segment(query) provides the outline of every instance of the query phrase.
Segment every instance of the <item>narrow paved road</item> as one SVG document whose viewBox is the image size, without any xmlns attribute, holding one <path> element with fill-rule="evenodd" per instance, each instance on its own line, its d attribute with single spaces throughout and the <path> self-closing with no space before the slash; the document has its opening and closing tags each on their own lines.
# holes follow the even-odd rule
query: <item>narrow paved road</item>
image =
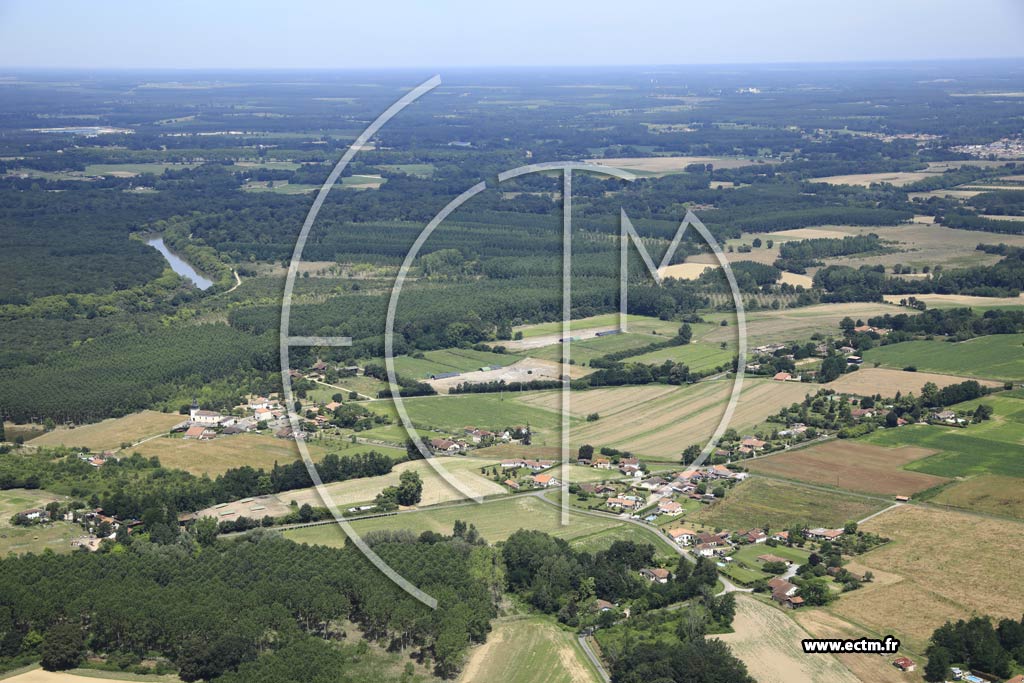
<svg viewBox="0 0 1024 683">
<path fill-rule="evenodd" d="M 611 683 L 611 677 L 604 667 L 603 664 L 592 649 L 587 641 L 586 636 L 582 634 L 578 634 L 577 638 L 579 643 L 590 662 L 596 667 L 602 680 L 606 683 Z"/>
</svg>

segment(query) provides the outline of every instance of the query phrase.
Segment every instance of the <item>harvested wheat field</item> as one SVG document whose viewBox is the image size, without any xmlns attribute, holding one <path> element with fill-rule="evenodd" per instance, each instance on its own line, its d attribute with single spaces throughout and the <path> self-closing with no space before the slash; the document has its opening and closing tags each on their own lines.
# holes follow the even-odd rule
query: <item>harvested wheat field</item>
<svg viewBox="0 0 1024 683">
<path fill-rule="evenodd" d="M 144 438 L 168 432 L 172 427 L 182 422 L 188 416 L 147 410 L 121 417 L 104 420 L 100 422 L 76 427 L 72 429 L 62 427 L 32 439 L 31 444 L 41 446 L 72 446 L 85 447 L 95 450 L 117 449 L 124 443 L 134 443 Z"/>
<path fill-rule="evenodd" d="M 158 457 L 164 467 L 184 470 L 196 475 L 206 474 L 215 476 L 233 468 L 248 466 L 270 470 L 275 462 L 286 463 L 300 459 L 301 455 L 294 441 L 275 438 L 266 434 L 250 433 L 219 437 L 209 441 L 166 436 L 149 440 L 131 449 L 147 457 Z M 308 448 L 313 459 L 319 461 L 327 451 L 321 444 L 309 443 Z"/>
<path fill-rule="evenodd" d="M 1020 548 L 1024 543 L 1024 524 L 961 513 L 901 505 L 861 525 L 862 529 L 890 538 L 892 542 L 858 557 L 857 562 L 866 568 L 899 575 L 904 580 L 888 585 L 870 585 L 859 591 L 844 596 L 829 609 L 854 624 L 862 624 L 877 633 L 892 632 L 917 653 L 923 652 L 933 631 L 948 619 L 964 618 L 974 613 L 1018 619 L 1024 611 L 1024 594 L 1020 590 Z M 980 539 L 985 547 L 978 548 Z"/>
<path fill-rule="evenodd" d="M 600 679 L 575 641 L 575 634 L 554 624 L 551 620 L 533 617 L 515 617 L 496 621 L 485 643 L 472 649 L 458 681 L 462 683 L 487 683 L 493 681 L 502 681 L 510 683 L 597 683 Z"/>
<path fill-rule="evenodd" d="M 712 435 L 722 419 L 733 385 L 731 378 L 678 387 L 668 386 L 612 387 L 572 393 L 570 411 L 576 417 L 599 413 L 601 419 L 574 426 L 572 434 L 573 447 L 587 443 L 594 445 L 619 447 L 655 460 L 677 461 L 682 450 L 690 444 L 706 442 Z M 749 428 L 762 421 L 782 407 L 803 399 L 809 388 L 799 383 L 784 383 L 758 379 L 746 379 L 730 425 L 737 429 Z M 559 394 L 547 392 L 517 399 L 528 404 L 553 410 L 557 409 L 560 399 Z"/>
<path fill-rule="evenodd" d="M 884 397 L 892 397 L 898 391 L 904 394 L 911 392 L 919 395 L 923 386 L 931 381 L 940 388 L 972 379 L 968 377 L 921 372 L 912 372 L 883 368 L 864 368 L 857 371 L 846 374 L 825 386 L 838 392 L 866 396 L 872 396 L 879 393 Z M 976 380 L 985 387 L 1002 387 L 1002 382 L 987 380 Z"/>
<path fill-rule="evenodd" d="M 127 673 L 106 672 L 92 669 L 75 669 L 70 671 L 52 672 L 39 669 L 35 669 L 7 678 L 2 679 L 8 683 L 94 683 L 113 680 L 158 683 L 175 683 L 181 680 L 175 675 L 138 675 Z"/>
<path fill-rule="evenodd" d="M 800 286 L 809 289 L 813 286 L 813 279 L 811 276 L 783 271 L 779 280 L 780 283 L 787 284 L 794 286 Z"/>
<path fill-rule="evenodd" d="M 673 278 L 683 280 L 696 280 L 706 271 L 713 268 L 711 263 L 718 264 L 717 258 L 713 254 L 709 254 L 711 260 L 707 263 L 688 262 L 666 266 L 658 269 L 659 276 L 663 278 Z"/>
<path fill-rule="evenodd" d="M 802 449 L 773 455 L 749 461 L 747 468 L 753 471 L 861 492 L 888 495 L 909 495 L 943 483 L 949 480 L 935 475 L 903 470 L 902 465 L 936 453 L 932 450 L 911 446 L 896 448 L 886 448 L 852 440 L 838 440 Z"/>
<path fill-rule="evenodd" d="M 736 613 L 733 623 L 734 633 L 715 636 L 728 644 L 735 655 L 745 663 L 752 677 L 760 683 L 857 683 L 858 679 L 833 655 L 825 654 L 806 655 L 802 650 L 801 640 L 810 636 L 781 609 L 745 595 L 737 595 Z"/>
<path fill-rule="evenodd" d="M 837 185 L 852 185 L 866 187 L 876 183 L 886 183 L 901 187 L 935 175 L 926 171 L 908 171 L 904 172 L 888 172 L 853 174 L 823 177 L 809 179 L 809 182 Z"/>
<path fill-rule="evenodd" d="M 817 305 L 792 309 L 757 311 L 746 314 L 746 327 L 749 348 L 766 343 L 805 340 L 816 332 L 838 336 L 840 320 L 848 316 L 856 320 L 885 314 L 899 312 L 892 305 L 877 303 L 842 303 Z M 735 341 L 737 334 L 730 318 L 730 325 L 712 330 L 701 340 L 707 342 Z"/>
<path fill-rule="evenodd" d="M 995 307 L 1024 306 L 1024 294 L 1014 297 L 985 297 L 964 295 L 942 294 L 919 294 L 914 296 L 919 300 L 925 302 L 929 308 L 978 307 Z M 905 299 L 910 295 L 884 295 L 887 302 L 898 304 L 901 299 Z"/>
<path fill-rule="evenodd" d="M 916 674 L 908 674 L 900 671 L 891 664 L 891 658 L 859 653 L 833 655 L 862 683 L 904 683 L 908 681 L 921 680 Z M 863 629 L 859 629 L 828 611 L 816 609 L 802 609 L 794 612 L 793 617 L 799 625 L 815 638 L 841 639 L 846 640 L 864 637 Z"/>
</svg>

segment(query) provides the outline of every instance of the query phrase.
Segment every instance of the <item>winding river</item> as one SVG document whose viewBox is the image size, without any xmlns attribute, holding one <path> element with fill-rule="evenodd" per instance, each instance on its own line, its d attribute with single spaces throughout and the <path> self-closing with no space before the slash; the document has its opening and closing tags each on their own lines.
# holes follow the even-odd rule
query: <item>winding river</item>
<svg viewBox="0 0 1024 683">
<path fill-rule="evenodd" d="M 173 270 L 178 274 L 194 283 L 200 290 L 205 290 L 212 286 L 214 282 L 200 275 L 192 266 L 168 249 L 162 238 L 156 237 L 145 242 L 159 251 L 165 258 Z"/>
</svg>

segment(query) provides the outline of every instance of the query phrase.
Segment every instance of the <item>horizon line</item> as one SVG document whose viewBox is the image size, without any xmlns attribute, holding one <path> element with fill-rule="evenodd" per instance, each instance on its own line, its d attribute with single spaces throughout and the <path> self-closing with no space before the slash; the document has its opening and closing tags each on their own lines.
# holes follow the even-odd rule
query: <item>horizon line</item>
<svg viewBox="0 0 1024 683">
<path fill-rule="evenodd" d="M 482 72 L 490 70 L 577 69 L 616 69 L 730 67 L 772 67 L 856 65 L 915 65 L 955 63 L 1004 62 L 1024 62 L 1024 54 L 1012 56 L 891 58 L 834 60 L 781 60 L 722 62 L 654 63 L 606 64 L 597 63 L 585 64 L 561 63 L 531 64 L 455 65 L 442 65 L 338 66 L 148 66 L 131 67 L 119 66 L 43 65 L 33 66 L 0 64 L 0 70 L 12 72 L 25 71 L 62 71 L 73 72 L 96 71 L 128 73 L 153 72 L 292 72 L 429 71 L 448 70 Z"/>
</svg>

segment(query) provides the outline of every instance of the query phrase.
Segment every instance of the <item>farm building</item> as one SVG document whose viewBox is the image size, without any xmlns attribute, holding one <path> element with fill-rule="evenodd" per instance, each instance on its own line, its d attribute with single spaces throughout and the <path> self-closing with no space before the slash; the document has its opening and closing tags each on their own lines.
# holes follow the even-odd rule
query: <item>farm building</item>
<svg viewBox="0 0 1024 683">
<path fill-rule="evenodd" d="M 894 666 L 902 671 L 911 672 L 916 669 L 916 665 L 913 661 L 906 657 L 899 657 L 892 662 Z"/>
<path fill-rule="evenodd" d="M 443 373 L 435 373 L 430 375 L 430 379 L 433 380 L 447 379 L 457 377 L 461 374 L 458 372 L 445 372 Z"/>
<path fill-rule="evenodd" d="M 210 440 L 216 437 L 217 433 L 213 430 L 201 425 L 194 425 L 189 427 L 184 434 L 183 438 L 187 439 Z"/>
</svg>

